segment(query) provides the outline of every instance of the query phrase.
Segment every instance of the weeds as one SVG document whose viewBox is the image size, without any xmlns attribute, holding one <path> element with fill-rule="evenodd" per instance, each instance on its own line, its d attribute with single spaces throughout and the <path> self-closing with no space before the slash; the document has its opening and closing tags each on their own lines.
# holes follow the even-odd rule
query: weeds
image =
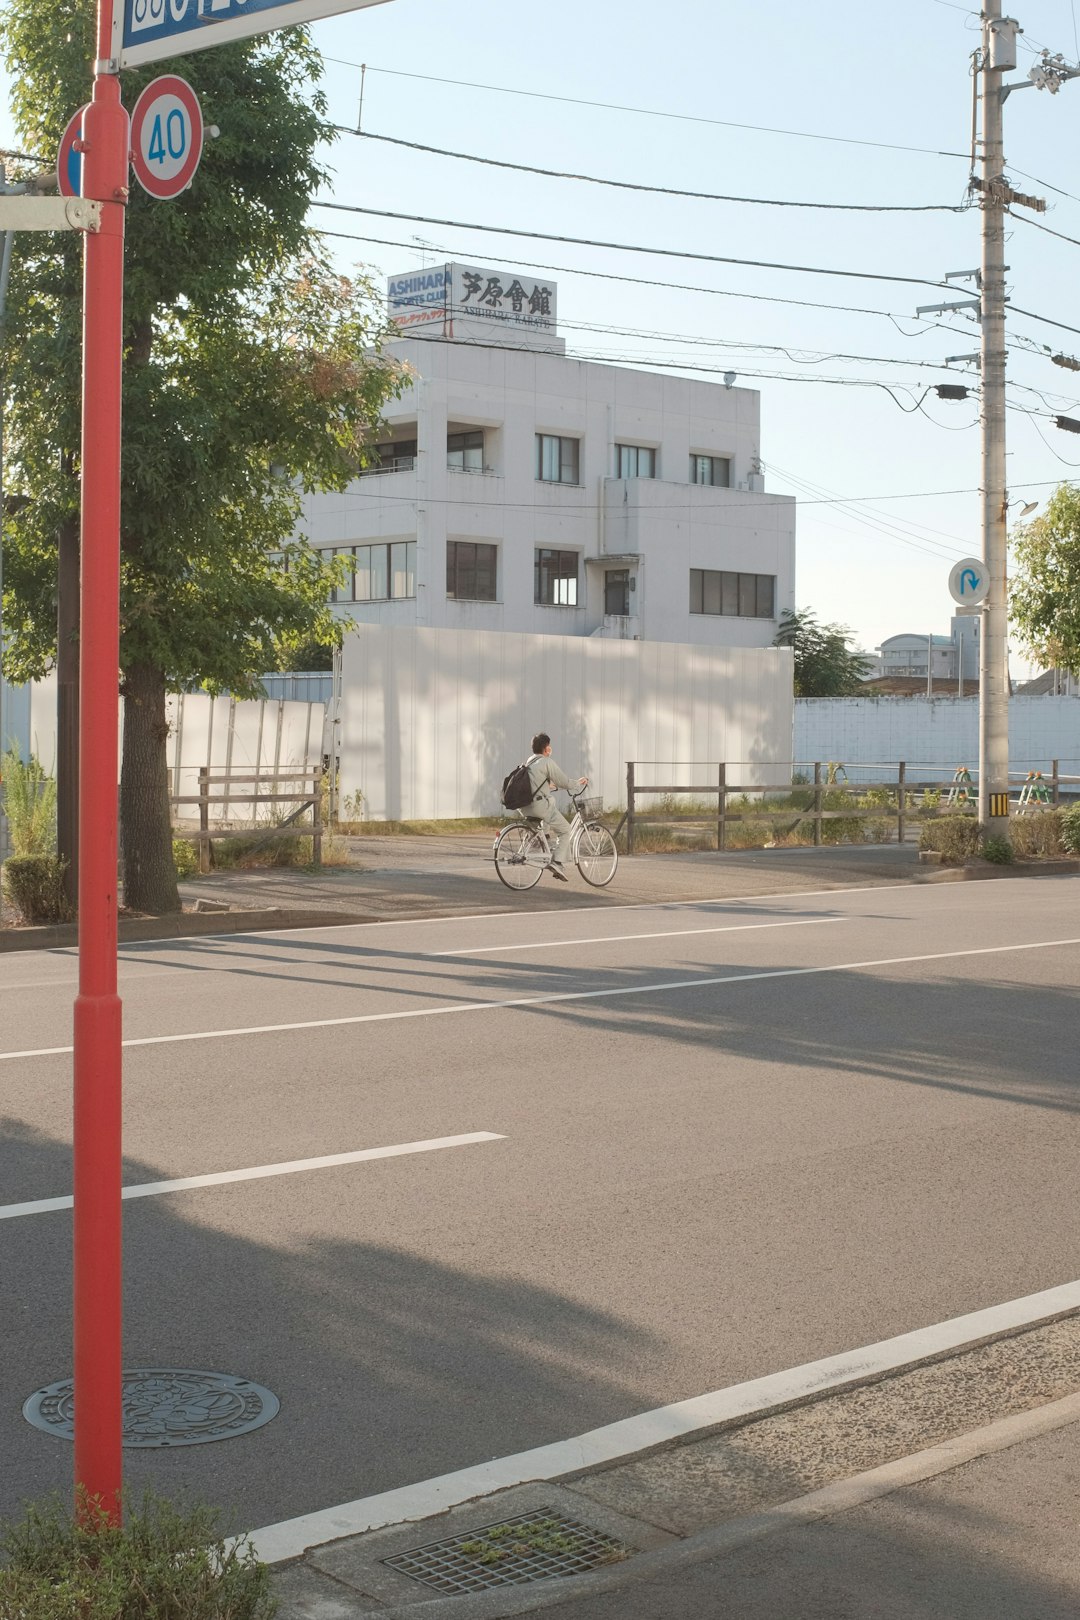
<svg viewBox="0 0 1080 1620">
<path fill-rule="evenodd" d="M 56 781 L 46 773 L 39 761 L 33 756 L 25 763 L 13 749 L 3 754 L 2 777 L 4 792 L 4 805 L 14 856 L 39 856 L 53 854 L 56 844 Z"/>
<path fill-rule="evenodd" d="M 148 1494 L 127 1516 L 122 1528 L 108 1523 L 100 1511 L 86 1505 L 78 1523 L 57 1499 L 29 1508 L 21 1522 L 0 1531 L 0 1545 L 5 1561 L 0 1568 L 0 1620 L 150 1620 L 271 1620 L 276 1604 L 271 1592 L 269 1572 L 247 1543 L 231 1544 L 219 1533 L 216 1513 L 203 1505 L 181 1509 Z"/>
</svg>

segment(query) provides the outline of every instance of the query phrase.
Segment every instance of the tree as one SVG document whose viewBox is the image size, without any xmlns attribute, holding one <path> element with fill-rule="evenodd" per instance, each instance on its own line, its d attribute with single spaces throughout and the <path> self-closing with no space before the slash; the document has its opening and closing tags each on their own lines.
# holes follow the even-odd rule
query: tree
<svg viewBox="0 0 1080 1620">
<path fill-rule="evenodd" d="M 1010 618 L 1028 655 L 1045 667 L 1063 669 L 1080 676 L 1080 487 L 1062 483 L 1048 502 L 1044 512 L 1027 524 L 1017 526 L 1012 538 L 1014 560 L 1009 595 Z"/>
<path fill-rule="evenodd" d="M 128 211 L 125 316 L 120 687 L 126 700 L 121 783 L 125 904 L 149 912 L 178 910 L 165 765 L 166 691 L 193 686 L 253 695 L 259 675 L 306 642 L 334 640 L 329 594 L 345 565 L 327 564 L 294 534 L 304 490 L 343 488 L 364 462 L 383 406 L 408 379 L 380 350 L 384 330 L 369 283 L 335 276 L 305 219 L 310 196 L 325 179 L 316 148 L 330 133 L 318 82 L 320 62 L 302 29 L 195 54 L 182 64 L 220 138 L 210 142 L 192 188 L 173 203 L 155 203 L 134 186 Z M 6 425 L 8 436 L 5 613 L 13 678 L 38 678 L 54 658 L 57 536 L 78 512 L 81 248 L 73 236 L 19 236 L 9 295 Z M 62 0 L 12 0 L 3 20 L 3 49 L 14 82 L 13 111 L 26 150 L 54 151 L 70 114 L 86 97 L 93 46 L 94 6 Z M 123 77 L 126 104 L 166 65 Z"/>
<path fill-rule="evenodd" d="M 834 624 L 820 625 L 813 611 L 806 609 L 784 612 L 773 645 L 794 648 L 794 689 L 796 697 L 829 697 L 853 695 L 859 691 L 870 667 L 869 662 L 852 647 L 853 636 L 845 626 Z"/>
</svg>

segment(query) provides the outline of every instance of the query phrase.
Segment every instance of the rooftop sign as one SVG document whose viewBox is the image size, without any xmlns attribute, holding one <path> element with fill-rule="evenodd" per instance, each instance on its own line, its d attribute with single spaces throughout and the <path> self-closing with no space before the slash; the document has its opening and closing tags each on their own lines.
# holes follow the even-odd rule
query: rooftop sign
<svg viewBox="0 0 1080 1620">
<path fill-rule="evenodd" d="M 548 346 L 556 338 L 557 284 L 530 272 L 453 263 L 419 269 L 388 278 L 388 316 L 403 334 L 437 328 L 441 336 L 527 346 L 530 337 L 541 338 L 541 346 Z"/>
<path fill-rule="evenodd" d="M 113 0 L 112 50 L 114 59 L 120 68 L 139 66 L 247 37 L 387 2 L 383 0 Z"/>
</svg>

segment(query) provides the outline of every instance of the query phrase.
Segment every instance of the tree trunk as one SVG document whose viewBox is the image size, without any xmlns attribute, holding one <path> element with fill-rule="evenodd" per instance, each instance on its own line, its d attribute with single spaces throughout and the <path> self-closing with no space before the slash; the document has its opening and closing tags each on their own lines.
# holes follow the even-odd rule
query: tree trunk
<svg viewBox="0 0 1080 1620">
<path fill-rule="evenodd" d="M 121 810 L 124 905 L 129 909 L 159 915 L 181 911 L 172 847 L 171 821 L 165 748 L 168 731 L 165 707 L 166 692 L 164 674 L 152 664 L 138 663 L 126 669 L 123 688 L 125 699 L 121 785 Z"/>
</svg>

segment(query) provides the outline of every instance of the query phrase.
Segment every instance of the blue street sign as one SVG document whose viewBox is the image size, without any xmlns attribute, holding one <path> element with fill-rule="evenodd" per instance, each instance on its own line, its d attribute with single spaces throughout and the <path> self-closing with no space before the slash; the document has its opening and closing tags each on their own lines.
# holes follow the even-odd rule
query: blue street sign
<svg viewBox="0 0 1080 1620">
<path fill-rule="evenodd" d="M 387 0 L 113 0 L 112 46 L 114 58 L 121 68 L 138 66 L 266 32 L 380 4 Z"/>
<path fill-rule="evenodd" d="M 989 591 L 989 573 L 982 560 L 973 558 L 965 558 L 956 563 L 950 571 L 949 580 L 949 591 L 954 601 L 961 607 L 976 608 L 984 602 Z"/>
</svg>

